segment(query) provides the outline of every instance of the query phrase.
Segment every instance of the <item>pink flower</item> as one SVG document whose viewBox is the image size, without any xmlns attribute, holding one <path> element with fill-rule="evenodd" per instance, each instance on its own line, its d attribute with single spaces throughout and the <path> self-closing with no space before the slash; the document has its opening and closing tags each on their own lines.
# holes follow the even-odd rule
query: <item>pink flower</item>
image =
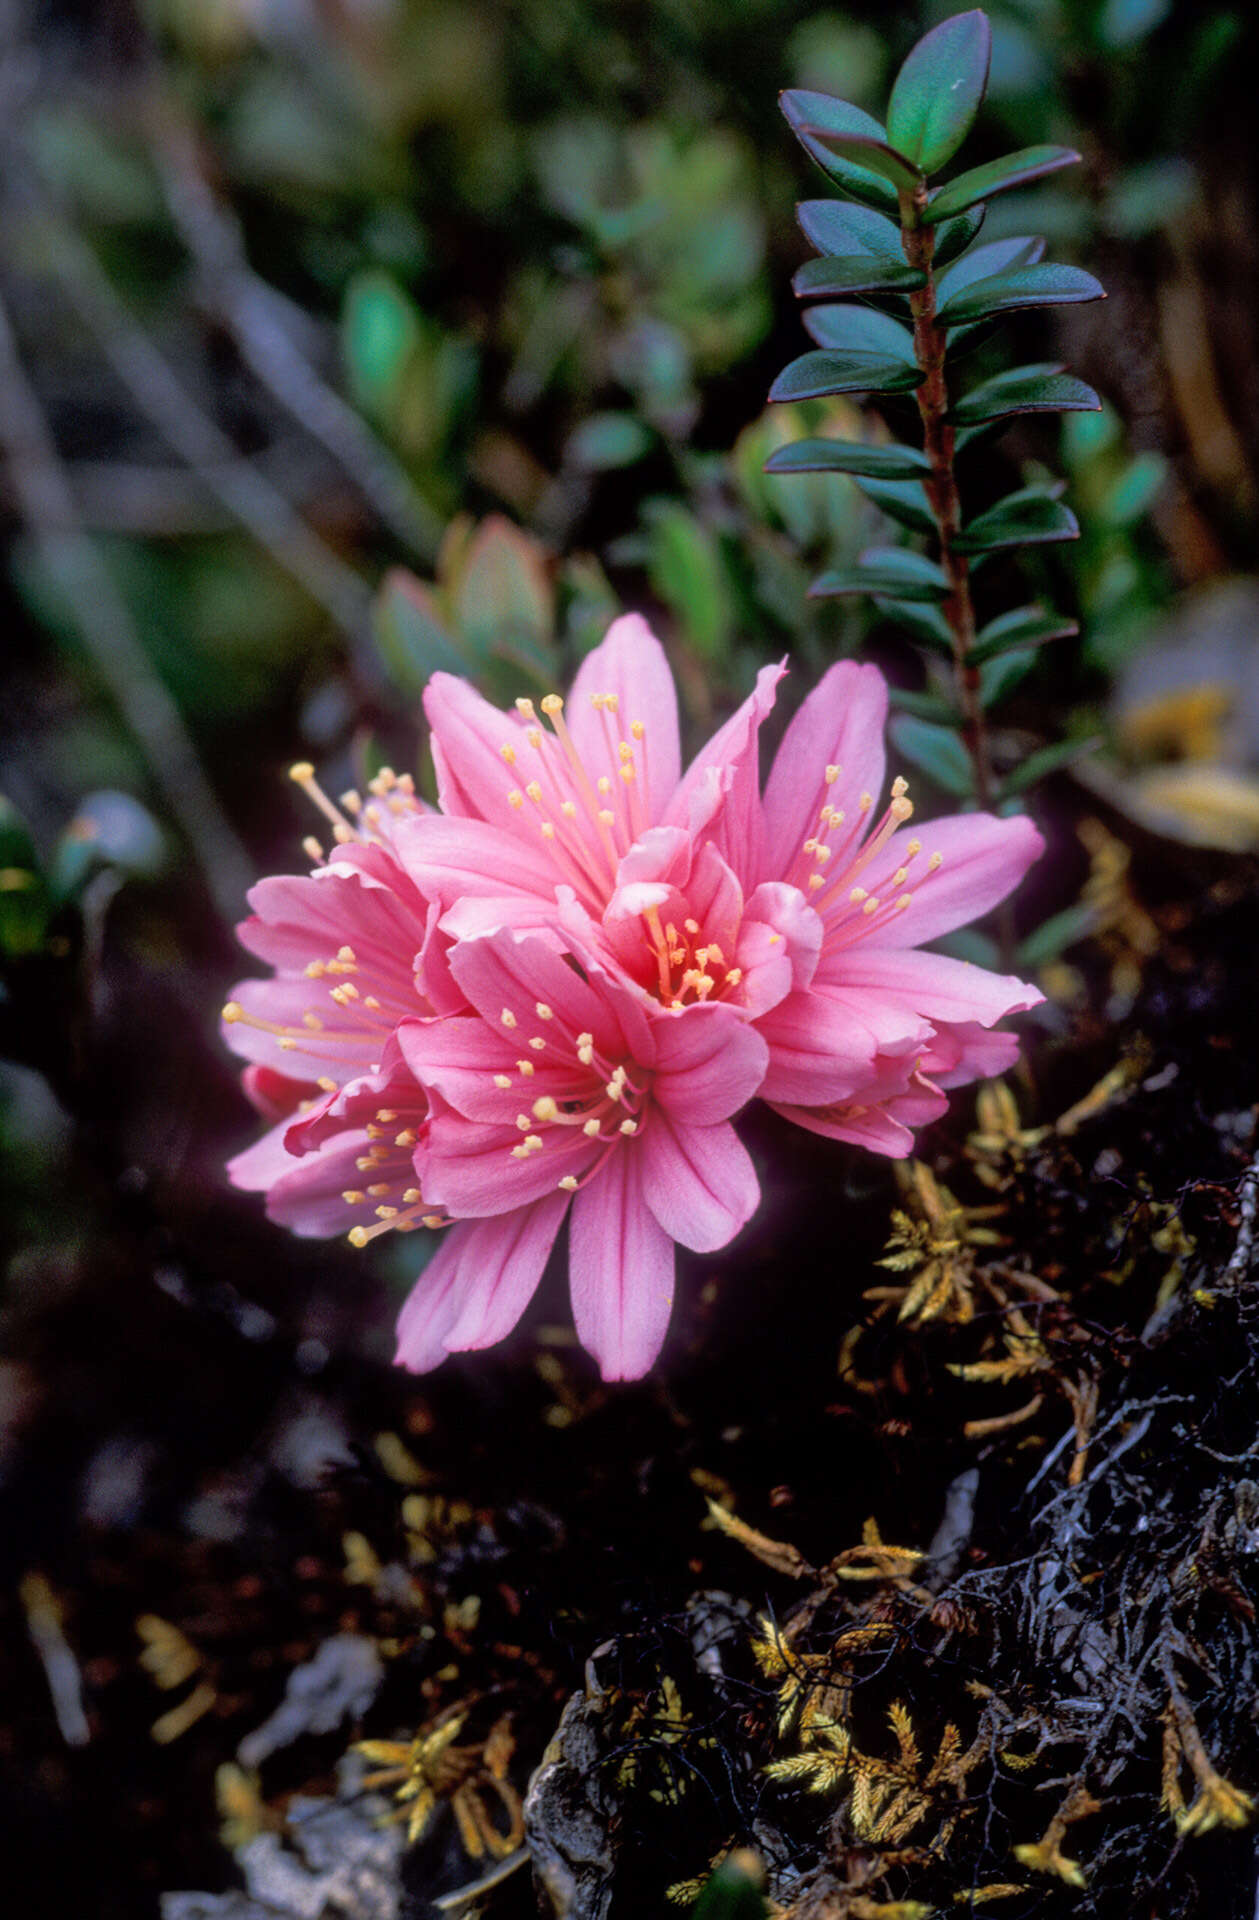
<svg viewBox="0 0 1259 1920">
<path fill-rule="evenodd" d="M 728 1119 L 754 1095 L 766 1067 L 765 1043 L 732 1009 L 698 1005 L 679 1013 L 665 1013 L 595 963 L 577 964 L 546 937 L 501 930 L 462 941 L 451 954 L 451 970 L 472 1011 L 468 1016 L 407 1023 L 397 1034 L 401 1053 L 428 1095 L 432 1111 L 415 1159 L 426 1200 L 460 1220 L 413 1290 L 399 1323 L 398 1360 L 414 1370 L 432 1366 L 450 1350 L 492 1345 L 514 1327 L 537 1284 L 563 1219 L 571 1211 L 569 1277 L 577 1333 L 608 1379 L 637 1378 L 651 1366 L 663 1341 L 673 1299 L 675 1242 L 705 1252 L 724 1246 L 750 1218 L 760 1198 L 755 1172 Z"/>
<path fill-rule="evenodd" d="M 413 819 L 399 830 L 398 854 L 425 893 L 443 906 L 442 929 L 456 940 L 496 926 L 564 930 L 578 948 L 621 972 L 665 1007 L 726 1004 L 756 1025 L 771 1049 L 763 1096 L 798 1124 L 898 1156 L 911 1151 L 912 1129 L 944 1111 L 943 1089 L 1009 1065 L 1017 1043 L 989 1029 L 1007 1014 L 1034 1006 L 1042 996 L 1023 982 L 912 949 L 986 912 L 1016 885 L 1043 845 L 1030 821 L 971 813 L 908 833 L 913 808 L 902 780 L 879 818 L 874 801 L 883 786 L 887 687 L 875 667 L 834 666 L 793 718 L 760 798 L 757 739 L 783 669 L 764 669 L 753 694 L 681 775 L 676 695 L 662 649 L 643 621 L 621 618 L 579 670 L 567 707 L 557 696 L 501 714 L 461 681 L 436 674 L 426 693 L 443 815 Z"/>
</svg>

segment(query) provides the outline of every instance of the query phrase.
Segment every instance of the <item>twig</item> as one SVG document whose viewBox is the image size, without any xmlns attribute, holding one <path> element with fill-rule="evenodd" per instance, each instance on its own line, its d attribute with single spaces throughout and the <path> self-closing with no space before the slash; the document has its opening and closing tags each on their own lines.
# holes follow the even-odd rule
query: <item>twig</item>
<svg viewBox="0 0 1259 1920">
<path fill-rule="evenodd" d="M 443 533 L 443 522 L 418 492 L 406 471 L 355 410 L 321 378 L 295 344 L 282 297 L 249 266 L 240 228 L 232 212 L 215 197 L 202 168 L 193 135 L 166 111 L 155 150 L 169 210 L 183 242 L 197 264 L 201 299 L 228 327 L 244 361 L 270 393 L 347 472 L 397 539 L 429 563 L 434 558 Z"/>
<path fill-rule="evenodd" d="M 71 302 L 147 418 L 182 459 L 198 473 L 231 515 L 337 624 L 352 644 L 357 664 L 366 676 L 375 679 L 374 660 L 364 646 L 372 599 L 368 585 L 296 513 L 286 498 L 249 462 L 242 461 L 232 441 L 186 391 L 159 350 L 128 313 L 91 250 L 71 226 L 49 206 L 40 208 L 39 238 L 50 265 Z"/>
<path fill-rule="evenodd" d="M 961 511 L 954 466 L 955 432 L 947 417 L 948 399 L 945 377 L 946 329 L 937 322 L 934 264 L 935 230 L 918 218 L 926 204 L 925 186 L 918 197 L 902 196 L 901 216 L 903 249 L 908 263 L 925 275 L 926 286 L 910 294 L 915 357 L 923 376 L 916 393 L 923 430 L 924 450 L 932 469 L 923 483 L 936 520 L 940 562 L 950 586 L 941 610 L 953 636 L 955 678 L 964 741 L 972 762 L 976 798 L 982 808 L 992 804 L 994 783 L 980 692 L 980 672 L 971 658 L 976 632 L 967 558 L 954 547 L 961 525 Z"/>
<path fill-rule="evenodd" d="M 6 309 L 0 302 L 0 443 L 18 503 L 47 569 L 62 590 L 97 672 L 144 753 L 164 802 L 196 854 L 218 912 L 234 919 L 253 877 L 252 864 L 212 790 L 172 696 L 149 662 L 127 607 L 91 538 L 85 533 L 48 424 L 23 369 Z"/>
<path fill-rule="evenodd" d="M 1240 1210 L 1240 1222 L 1237 1240 L 1231 1257 L 1221 1277 L 1221 1286 L 1237 1286 L 1243 1284 L 1248 1277 L 1255 1254 L 1256 1233 L 1259 1228 L 1259 1151 L 1241 1177 L 1238 1191 Z"/>
</svg>

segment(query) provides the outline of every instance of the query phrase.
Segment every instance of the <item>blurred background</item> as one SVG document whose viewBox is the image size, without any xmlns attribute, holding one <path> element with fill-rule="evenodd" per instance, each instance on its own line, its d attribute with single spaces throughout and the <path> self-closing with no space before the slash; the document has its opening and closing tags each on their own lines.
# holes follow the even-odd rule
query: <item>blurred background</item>
<svg viewBox="0 0 1259 1920">
<path fill-rule="evenodd" d="M 805 601 L 807 580 L 883 535 L 882 518 L 843 477 L 765 478 L 763 459 L 802 426 L 764 409 L 773 374 L 806 345 L 789 283 L 805 252 L 792 204 L 823 189 L 776 111 L 781 86 L 831 90 L 877 113 L 907 46 L 950 7 L 721 0 L 113 0 L 75 6 L 0 0 L 0 512 L 6 537 L 0 725 L 0 1317 L 0 1589 L 12 1645 L 0 1758 L 18 1836 L 45 1846 L 72 1808 L 90 1843 L 47 1884 L 93 1913 L 149 1913 L 159 1886 L 219 1883 L 210 1776 L 250 1715 L 225 1683 L 177 1776 L 188 1820 L 175 1822 L 150 1681 L 135 1668 L 134 1613 L 174 1608 L 196 1580 L 286 1579 L 305 1520 L 292 1517 L 331 1452 L 371 1482 L 356 1447 L 395 1417 L 422 1433 L 467 1373 L 407 1402 L 386 1372 L 395 1307 L 416 1265 L 407 1242 L 373 1260 L 284 1238 L 224 1186 L 221 1161 L 253 1132 L 216 1019 L 240 963 L 230 931 L 255 876 L 298 867 L 308 820 L 284 769 L 309 757 L 335 790 L 420 761 L 418 692 L 434 667 L 464 671 L 496 698 L 556 686 L 622 607 L 646 611 L 672 648 L 693 739 L 746 690 L 761 662 L 789 650 L 801 677 L 862 649 L 913 699 L 916 658 L 868 609 Z M 1029 230 L 1102 278 L 1109 302 L 1066 317 L 1016 319 L 1019 359 L 1063 357 L 1105 397 L 1103 413 L 1016 425 L 976 470 L 981 490 L 1064 472 L 1084 537 L 1027 563 L 1032 582 L 1081 623 L 1022 683 L 1010 720 L 1023 749 L 1078 733 L 1103 745 L 1034 808 L 1057 838 L 1021 927 L 1064 1007 L 1083 993 L 1079 948 L 1120 913 L 1096 874 L 1136 848 L 1153 895 L 1259 845 L 1259 243 L 1251 9 L 1189 0 L 993 0 L 992 87 L 965 164 L 1041 140 L 1077 146 L 1083 167 L 992 207 L 984 238 Z M 343 1618 L 345 1591 L 310 1574 L 303 1618 L 232 1628 L 243 1673 L 262 1642 L 296 1659 L 318 1622 Z M 84 1669 L 51 1722 L 47 1678 L 30 1654 L 32 1610 L 71 1624 Z M 1117 965 L 1097 1002 L 1100 1034 L 1134 989 Z M 1074 831 L 1083 803 L 1102 838 Z"/>
</svg>

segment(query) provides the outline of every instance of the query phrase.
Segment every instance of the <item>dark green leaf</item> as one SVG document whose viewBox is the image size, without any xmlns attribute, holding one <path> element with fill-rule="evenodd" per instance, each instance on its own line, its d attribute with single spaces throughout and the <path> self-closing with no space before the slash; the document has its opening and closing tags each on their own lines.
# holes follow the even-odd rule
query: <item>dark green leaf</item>
<svg viewBox="0 0 1259 1920">
<path fill-rule="evenodd" d="M 780 105 L 794 133 L 810 155 L 840 188 L 864 204 L 896 218 L 899 206 L 896 188 L 879 175 L 828 150 L 821 140 L 804 130 L 806 125 L 826 124 L 838 132 L 862 133 L 878 140 L 885 140 L 885 131 L 877 120 L 851 104 L 824 94 L 793 88 L 780 95 Z"/>
<path fill-rule="evenodd" d="M 934 195 L 924 213 L 925 224 L 934 224 L 960 213 L 992 195 L 1019 187 L 1080 160 L 1079 154 L 1070 149 L 1048 145 L 1039 145 L 1022 149 L 957 176 Z"/>
<path fill-rule="evenodd" d="M 965 288 L 991 276 L 1021 266 L 1037 263 L 1045 252 L 1045 241 L 1042 237 L 1028 236 L 997 240 L 977 247 L 939 276 L 936 289 L 938 306 Z"/>
<path fill-rule="evenodd" d="M 1020 413 L 1044 411 L 1079 412 L 1099 411 L 1101 403 L 1094 390 L 1082 381 L 1063 372 L 1059 363 L 1039 363 L 1009 370 L 982 383 L 955 403 L 949 416 L 956 425 L 972 425 Z"/>
<path fill-rule="evenodd" d="M 859 477 L 858 484 L 865 495 L 888 516 L 915 532 L 931 535 L 937 532 L 937 522 L 920 479 L 893 480 Z"/>
<path fill-rule="evenodd" d="M 866 352 L 915 365 L 913 334 L 898 321 L 872 308 L 851 303 L 835 303 L 812 308 L 803 316 L 806 328 L 821 347 L 842 352 Z"/>
<path fill-rule="evenodd" d="M 1013 960 L 1020 972 L 1040 966 L 1056 958 L 1065 951 L 1090 936 L 1098 925 L 1098 910 L 1091 904 L 1080 901 L 1052 916 L 1018 945 Z"/>
<path fill-rule="evenodd" d="M 805 121 L 801 130 L 831 155 L 884 178 L 898 191 L 912 192 L 922 184 L 922 170 L 882 138 L 831 131 L 821 125 Z"/>
<path fill-rule="evenodd" d="M 974 121 L 986 89 L 991 49 L 991 32 L 986 15 L 978 9 L 950 17 L 923 37 L 909 53 L 894 82 L 888 112 L 888 129 L 890 141 L 927 174 L 942 166 L 962 144 Z"/>
<path fill-rule="evenodd" d="M 973 792 L 973 770 L 970 757 L 957 732 L 952 728 L 901 714 L 892 720 L 889 731 L 893 743 L 898 753 L 945 791 L 958 797 L 967 797 Z"/>
<path fill-rule="evenodd" d="M 986 710 L 996 705 L 1017 686 L 1036 663 L 1037 649 L 1032 646 L 1007 650 L 991 659 L 981 668 L 979 694 L 981 706 Z"/>
<path fill-rule="evenodd" d="M 950 586 L 941 566 L 922 555 L 903 548 L 872 548 L 860 555 L 855 566 L 825 573 L 812 583 L 808 592 L 812 598 L 843 597 L 865 593 L 912 601 L 939 601 L 947 597 Z"/>
<path fill-rule="evenodd" d="M 1028 544 L 1046 544 L 1079 538 L 1079 527 L 1074 515 L 1062 503 L 1040 488 L 1029 488 L 1012 493 L 969 523 L 953 540 L 954 548 L 961 553 L 975 554 Z"/>
<path fill-rule="evenodd" d="M 765 463 L 765 471 L 770 473 L 839 472 L 885 479 L 911 479 L 930 469 L 926 456 L 916 449 L 898 445 L 880 446 L 821 438 L 800 440 L 777 449 Z"/>
<path fill-rule="evenodd" d="M 870 208 L 833 199 L 799 202 L 796 211 L 800 225 L 807 239 L 820 253 L 831 256 L 862 254 L 904 262 L 899 226 Z"/>
<path fill-rule="evenodd" d="M 792 282 L 793 291 L 801 299 L 837 294 L 915 291 L 926 284 L 926 274 L 902 261 L 898 262 L 879 256 L 860 254 L 841 257 L 826 257 L 808 261 L 795 272 Z"/>
<path fill-rule="evenodd" d="M 1037 647 L 1053 640 L 1071 637 L 1078 633 L 1078 624 L 1074 621 L 1033 604 L 1006 613 L 990 621 L 980 630 L 970 654 L 971 661 L 978 666 L 1014 648 Z"/>
<path fill-rule="evenodd" d="M 769 395 L 771 402 L 793 401 L 835 394 L 861 392 L 903 392 L 915 387 L 922 377 L 917 368 L 871 353 L 844 353 L 817 351 L 804 354 L 789 364 L 774 382 Z"/>
<path fill-rule="evenodd" d="M 997 274 L 975 283 L 946 302 L 936 317 L 945 326 L 954 326 L 982 319 L 997 313 L 1044 306 L 1085 303 L 1106 298 L 1104 290 L 1094 276 L 1081 269 L 1054 263 L 1040 263 Z"/>
<path fill-rule="evenodd" d="M 914 691 L 891 687 L 889 691 L 889 702 L 894 709 L 930 723 L 956 727 L 958 720 L 957 711 L 950 701 L 935 693 Z"/>
<path fill-rule="evenodd" d="M 1115 50 L 1135 45 L 1148 36 L 1167 16 L 1171 9 L 1171 0 L 1105 0 L 1093 28 L 1099 43 L 1104 48 Z"/>
<path fill-rule="evenodd" d="M 981 202 L 956 218 L 941 224 L 936 233 L 933 260 L 936 268 L 943 268 L 962 254 L 975 238 L 982 227 L 986 209 Z"/>
<path fill-rule="evenodd" d="M 943 660 L 952 663 L 955 654 L 954 637 L 946 619 L 938 605 L 923 601 L 903 601 L 883 596 L 875 596 L 875 605 L 883 615 L 907 631 L 917 644 Z"/>
<path fill-rule="evenodd" d="M 1100 743 L 1100 736 L 1086 739 L 1066 740 L 1035 751 L 1017 768 L 1005 778 L 1002 784 L 1002 795 L 1008 797 L 1024 792 L 1038 781 L 1095 749 Z"/>
</svg>

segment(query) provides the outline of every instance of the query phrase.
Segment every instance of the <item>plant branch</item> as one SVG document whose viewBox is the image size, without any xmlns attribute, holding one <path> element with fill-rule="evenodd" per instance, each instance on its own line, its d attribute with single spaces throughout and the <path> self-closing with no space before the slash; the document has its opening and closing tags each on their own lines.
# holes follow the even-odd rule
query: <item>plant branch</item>
<svg viewBox="0 0 1259 1920">
<path fill-rule="evenodd" d="M 907 195 L 902 200 L 902 245 L 908 263 L 925 274 L 926 286 L 910 295 L 916 361 L 924 376 L 916 391 L 925 444 L 924 448 L 932 470 L 924 485 L 937 525 L 940 561 L 951 588 L 941 607 L 953 638 L 956 686 L 963 738 L 972 762 L 976 797 L 981 807 L 989 807 L 994 796 L 994 783 L 980 693 L 980 673 L 971 658 L 976 633 L 967 557 L 955 550 L 954 541 L 962 523 L 954 465 L 955 433 L 947 418 L 948 398 L 945 377 L 946 330 L 937 322 L 934 260 L 935 230 L 918 222 L 919 205 Z"/>
</svg>

